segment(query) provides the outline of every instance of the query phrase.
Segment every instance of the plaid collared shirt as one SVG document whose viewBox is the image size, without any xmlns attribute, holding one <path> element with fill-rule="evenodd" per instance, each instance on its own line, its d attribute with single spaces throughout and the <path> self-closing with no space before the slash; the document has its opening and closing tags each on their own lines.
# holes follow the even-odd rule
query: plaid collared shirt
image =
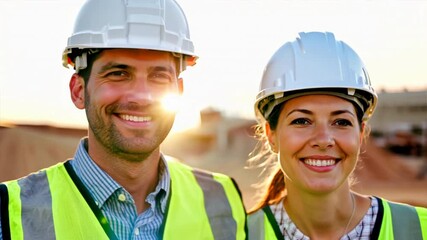
<svg viewBox="0 0 427 240">
<path fill-rule="evenodd" d="M 341 240 L 349 240 L 353 239 L 364 240 L 369 240 L 371 233 L 373 230 L 376 219 L 378 212 L 378 201 L 375 197 L 371 197 L 371 205 L 367 212 L 363 218 L 356 227 L 349 232 L 345 235 L 341 237 Z M 279 204 L 271 205 L 270 204 L 270 208 L 275 217 L 280 229 L 284 235 L 284 239 L 289 240 L 309 240 L 309 238 L 302 233 L 293 222 L 290 218 L 283 206 L 283 200 L 278 203 Z"/>
</svg>

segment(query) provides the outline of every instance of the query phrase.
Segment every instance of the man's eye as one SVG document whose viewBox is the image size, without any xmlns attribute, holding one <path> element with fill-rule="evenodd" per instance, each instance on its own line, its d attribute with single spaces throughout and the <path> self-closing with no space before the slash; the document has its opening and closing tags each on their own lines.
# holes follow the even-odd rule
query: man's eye
<svg viewBox="0 0 427 240">
<path fill-rule="evenodd" d="M 154 82 L 157 83 L 170 83 L 172 80 L 172 78 L 170 74 L 164 73 L 152 73 L 154 74 L 150 74 L 149 79 Z"/>
<path fill-rule="evenodd" d="M 107 77 L 114 80 L 119 80 L 126 79 L 130 76 L 129 75 L 127 72 L 123 71 L 111 71 L 113 72 L 109 72 L 105 74 L 105 77 Z"/>
<path fill-rule="evenodd" d="M 310 124 L 310 121 L 307 119 L 303 118 L 300 118 L 296 119 L 292 121 L 291 120 L 291 125 L 306 125 Z"/>
</svg>

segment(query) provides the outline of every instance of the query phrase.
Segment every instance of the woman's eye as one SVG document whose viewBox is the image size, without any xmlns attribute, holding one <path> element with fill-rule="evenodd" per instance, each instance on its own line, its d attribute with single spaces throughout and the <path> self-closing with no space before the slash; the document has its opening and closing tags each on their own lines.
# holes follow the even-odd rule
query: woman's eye
<svg viewBox="0 0 427 240">
<path fill-rule="evenodd" d="M 310 121 L 307 119 L 303 118 L 300 118 L 296 119 L 292 121 L 291 120 L 291 125 L 306 125 L 310 124 Z"/>
<path fill-rule="evenodd" d="M 351 121 L 346 119 L 339 119 L 335 121 L 334 125 L 343 126 L 351 126 L 353 125 Z"/>
</svg>

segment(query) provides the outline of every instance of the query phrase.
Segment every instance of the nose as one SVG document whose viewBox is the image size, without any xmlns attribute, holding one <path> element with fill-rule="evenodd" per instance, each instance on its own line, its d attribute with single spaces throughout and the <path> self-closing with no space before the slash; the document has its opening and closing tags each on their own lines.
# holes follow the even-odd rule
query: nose
<svg viewBox="0 0 427 240">
<path fill-rule="evenodd" d="M 154 92 L 153 91 L 150 87 L 148 81 L 144 78 L 137 78 L 139 79 L 134 79 L 131 84 L 128 85 L 128 88 L 126 92 L 126 98 L 129 103 L 136 103 L 142 105 L 147 105 L 153 103 L 155 100 Z"/>
<path fill-rule="evenodd" d="M 326 124 L 321 124 L 323 125 L 316 125 L 313 134 L 311 141 L 312 146 L 323 150 L 332 147 L 335 143 L 334 137 L 332 131 Z"/>
</svg>

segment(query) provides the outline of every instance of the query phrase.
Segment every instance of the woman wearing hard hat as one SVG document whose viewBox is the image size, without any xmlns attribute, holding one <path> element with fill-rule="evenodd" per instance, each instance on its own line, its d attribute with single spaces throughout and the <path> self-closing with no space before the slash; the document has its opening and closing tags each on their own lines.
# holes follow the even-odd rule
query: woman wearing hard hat
<svg viewBox="0 0 427 240">
<path fill-rule="evenodd" d="M 351 190 L 351 175 L 356 166 L 364 137 L 368 130 L 367 121 L 373 114 L 377 101 L 377 96 L 371 85 L 366 68 L 355 51 L 342 41 L 337 41 L 332 33 L 312 32 L 303 33 L 294 41 L 286 43 L 276 51 L 265 68 L 255 104 L 255 110 L 259 124 L 258 132 L 261 142 L 253 153 L 252 162 L 260 161 L 272 169 L 270 178 L 265 181 L 266 188 L 261 200 L 250 212 L 248 219 L 249 239 L 427 239 L 427 209 L 394 203 L 378 197 L 361 195 Z"/>
</svg>

